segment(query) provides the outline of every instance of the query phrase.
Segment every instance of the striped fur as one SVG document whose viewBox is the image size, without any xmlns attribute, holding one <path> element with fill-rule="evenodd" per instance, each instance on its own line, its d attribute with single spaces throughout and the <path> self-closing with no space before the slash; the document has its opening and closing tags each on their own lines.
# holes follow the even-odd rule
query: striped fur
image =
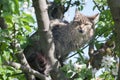
<svg viewBox="0 0 120 80">
<path fill-rule="evenodd" d="M 91 40 L 94 34 L 94 21 L 96 17 L 97 16 L 96 14 L 94 18 L 93 16 L 94 19 L 90 18 L 87 17 L 77 11 L 75 15 L 75 17 L 73 21 L 73 22 L 70 23 L 65 25 L 58 25 L 58 23 L 55 27 L 55 24 L 52 30 L 53 34 L 53 36 L 54 40 L 56 49 L 55 50 L 56 57 L 60 60 L 64 61 L 65 59 L 71 51 L 73 51 L 77 50 L 82 47 Z"/>
</svg>

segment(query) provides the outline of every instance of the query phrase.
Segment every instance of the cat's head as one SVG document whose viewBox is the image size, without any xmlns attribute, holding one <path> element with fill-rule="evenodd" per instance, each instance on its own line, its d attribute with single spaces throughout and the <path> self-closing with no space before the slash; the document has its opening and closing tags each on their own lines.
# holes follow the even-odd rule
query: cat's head
<svg viewBox="0 0 120 80">
<path fill-rule="evenodd" d="M 75 28 L 75 29 L 79 31 L 79 33 L 83 34 L 87 34 L 90 30 L 92 32 L 90 33 L 91 35 L 94 29 L 95 25 L 99 18 L 99 14 L 96 14 L 92 16 L 86 16 L 82 14 L 77 10 L 76 11 L 75 16 L 73 22 L 74 20 Z"/>
</svg>

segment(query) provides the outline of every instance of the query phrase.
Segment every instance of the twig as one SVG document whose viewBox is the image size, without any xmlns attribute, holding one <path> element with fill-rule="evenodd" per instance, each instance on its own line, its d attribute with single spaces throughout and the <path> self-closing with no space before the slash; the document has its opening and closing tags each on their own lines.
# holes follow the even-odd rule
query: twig
<svg viewBox="0 0 120 80">
<path fill-rule="evenodd" d="M 94 0 L 93 1 L 93 2 L 100 12 L 102 12 L 102 10 L 100 10 L 100 8 Z"/>
<path fill-rule="evenodd" d="M 68 10 L 71 4 L 71 1 L 73 0 L 70 0 L 68 3 L 68 5 L 64 11 L 64 13 Z"/>
<path fill-rule="evenodd" d="M 93 53 L 94 53 L 94 44 L 95 36 L 94 36 L 89 45 L 89 52 L 88 53 L 90 58 L 91 58 Z"/>
<path fill-rule="evenodd" d="M 75 52 L 74 54 L 66 58 L 67 59 L 68 59 L 76 55 L 77 54 L 79 53 Z M 88 44 L 81 49 L 82 50 L 83 50 L 90 45 Z"/>
</svg>

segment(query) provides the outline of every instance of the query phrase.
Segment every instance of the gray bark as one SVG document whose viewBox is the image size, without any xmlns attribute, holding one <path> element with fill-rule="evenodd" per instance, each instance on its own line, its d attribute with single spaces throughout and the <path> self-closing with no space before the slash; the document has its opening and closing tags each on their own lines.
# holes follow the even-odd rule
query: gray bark
<svg viewBox="0 0 120 80">
<path fill-rule="evenodd" d="M 36 41 L 33 39 L 37 39 L 35 38 L 38 37 L 37 40 L 38 42 L 39 40 L 40 45 L 33 45 L 36 47 L 40 48 L 41 51 L 42 49 L 42 51 L 49 60 L 50 65 L 51 69 L 51 70 L 50 74 L 53 79 L 54 80 L 60 80 L 61 76 L 62 78 L 62 80 L 65 80 L 63 76 L 64 76 L 59 69 L 60 64 L 56 58 L 55 58 L 54 54 L 55 48 L 53 40 L 52 32 L 50 30 L 49 25 L 50 23 L 47 10 L 48 8 L 47 3 L 46 5 L 46 0 L 33 0 L 33 5 L 35 9 L 35 12 L 37 20 L 38 26 L 38 30 L 36 34 L 34 35 L 32 39 L 34 40 L 32 41 Z"/>
<path fill-rule="evenodd" d="M 113 19 L 115 23 L 114 28 L 115 26 L 115 34 L 114 32 L 115 37 L 115 41 L 116 49 L 118 53 L 119 59 L 119 67 L 117 80 L 119 80 L 120 78 L 120 0 L 107 0 L 108 2 L 108 4 L 110 8 L 112 15 Z"/>
</svg>

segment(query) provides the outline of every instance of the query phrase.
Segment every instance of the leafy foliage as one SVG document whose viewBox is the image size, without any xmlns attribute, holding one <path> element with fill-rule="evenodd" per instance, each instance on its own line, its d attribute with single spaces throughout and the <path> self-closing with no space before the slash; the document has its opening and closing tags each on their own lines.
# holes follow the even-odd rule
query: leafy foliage
<svg viewBox="0 0 120 80">
<path fill-rule="evenodd" d="M 16 79 L 20 79 L 25 80 L 24 75 L 23 75 L 21 70 L 17 70 L 12 67 L 8 66 L 6 66 L 4 65 L 5 61 L 17 61 L 18 63 L 18 60 L 16 56 L 17 50 L 17 48 L 15 47 L 21 46 L 23 49 L 27 40 L 27 36 L 29 36 L 31 32 L 35 29 L 34 28 L 30 26 L 34 26 L 35 21 L 31 15 L 31 14 L 26 13 L 22 8 L 24 1 L 25 0 L 19 0 L 21 1 L 15 0 L 0 0 L 0 13 L 1 11 L 0 16 L 5 18 L 5 22 L 8 26 L 8 28 L 3 30 L 4 29 L 0 29 L 0 34 L 1 32 L 0 37 L 0 80 L 12 80 L 16 78 Z M 29 7 L 28 4 L 27 7 Z"/>
<path fill-rule="evenodd" d="M 0 29 L 0 80 L 12 80 L 14 79 L 25 80 L 25 78 L 23 72 L 20 70 L 16 70 L 15 68 L 8 66 L 6 66 L 4 65 L 5 61 L 12 61 L 19 62 L 19 61 L 16 56 L 16 55 L 18 51 L 17 47 L 22 47 L 20 48 L 24 49 L 27 43 L 27 39 L 36 29 L 35 25 L 34 12 L 30 12 L 33 11 L 31 7 L 31 1 L 27 0 L 0 0 L 0 17 L 2 17 L 5 19 L 5 23 L 9 26 L 8 27 L 7 29 Z M 63 67 L 62 66 L 62 70 L 67 74 L 65 75 L 69 78 L 71 78 L 76 77 L 73 79 L 77 80 L 81 80 L 85 79 L 90 80 L 97 80 L 98 78 L 108 80 L 113 80 L 115 79 L 117 75 L 114 73 L 112 72 L 116 71 L 115 72 L 119 71 L 115 69 L 117 69 L 117 58 L 115 52 L 116 51 L 113 51 L 114 55 L 111 56 L 114 57 L 114 58 L 116 62 L 113 62 L 112 66 L 111 66 L 106 69 L 105 66 L 107 65 L 101 66 L 103 65 L 99 66 L 103 69 L 104 68 L 107 70 L 104 70 L 102 74 L 97 78 L 94 76 L 98 70 L 94 73 L 93 72 L 94 69 L 93 68 L 88 66 L 89 62 L 89 60 L 84 58 L 83 55 L 84 52 L 83 49 L 77 52 L 78 55 L 76 63 L 73 64 L 71 61 Z M 94 46 L 98 51 L 104 43 L 108 40 L 110 39 L 111 40 L 109 44 L 112 44 L 110 43 L 114 42 L 114 35 L 115 37 L 114 30 L 114 23 L 111 15 L 110 10 L 107 5 L 107 1 L 105 0 L 93 0 L 93 1 L 95 4 L 95 6 L 93 7 L 93 11 L 96 7 L 100 12 L 100 18 L 98 23 L 97 23 L 95 35 Z M 63 0 L 65 1 L 61 3 L 61 0 L 54 0 L 55 3 L 58 4 L 60 3 L 66 7 L 66 5 L 70 5 L 70 7 L 77 6 L 79 10 L 83 10 L 85 2 L 84 0 L 73 0 L 75 1 L 67 0 Z M 111 59 L 110 57 L 109 59 Z M 104 64 L 104 61 L 103 62 Z"/>
</svg>

